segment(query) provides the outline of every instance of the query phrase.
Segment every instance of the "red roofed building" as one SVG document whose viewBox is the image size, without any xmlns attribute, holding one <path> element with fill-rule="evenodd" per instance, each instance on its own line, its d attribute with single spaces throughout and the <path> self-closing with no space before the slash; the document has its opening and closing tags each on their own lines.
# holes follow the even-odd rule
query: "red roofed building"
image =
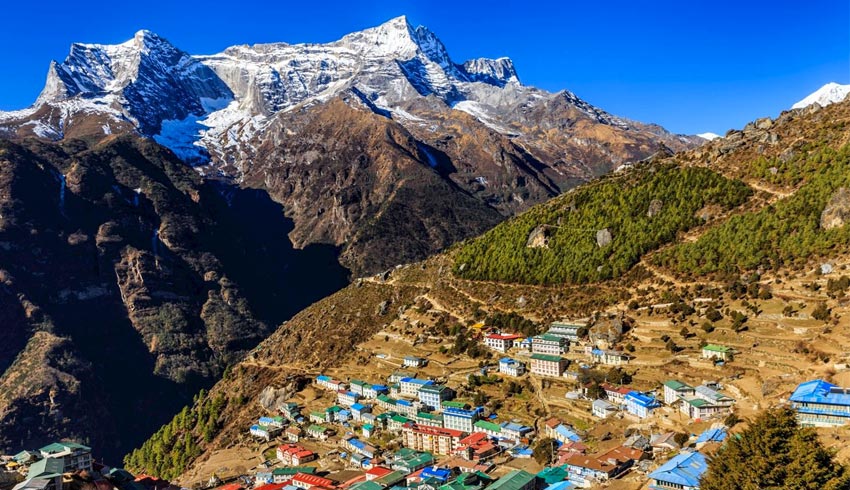
<svg viewBox="0 0 850 490">
<path fill-rule="evenodd" d="M 333 481 L 322 477 L 302 473 L 298 473 L 291 479 L 289 483 L 301 489 L 308 490 L 318 487 L 320 488 L 331 489 L 335 486 Z"/>
<path fill-rule="evenodd" d="M 277 447 L 277 459 L 285 465 L 294 466 L 299 466 L 305 463 L 316 459 L 317 455 L 301 446 L 296 444 L 285 444 Z"/>
<path fill-rule="evenodd" d="M 393 470 L 379 466 L 376 466 L 366 471 L 365 475 L 367 481 L 371 481 L 376 479 L 381 478 L 393 472 Z"/>
<path fill-rule="evenodd" d="M 600 384 L 600 386 L 604 391 L 609 402 L 621 405 L 625 402 L 624 401 L 625 395 L 632 391 L 631 388 L 619 386 L 620 387 L 616 387 L 607 383 Z"/>
<path fill-rule="evenodd" d="M 428 426 L 424 426 L 408 423 L 403 428 L 402 433 L 404 446 L 419 451 L 429 452 L 434 454 L 447 455 L 452 454 L 457 449 L 464 434 L 462 431 Z"/>
<path fill-rule="evenodd" d="M 241 484 L 235 483 L 230 483 L 232 484 L 227 484 L 220 487 L 219 486 L 217 490 L 244 490 L 244 488 Z"/>
<path fill-rule="evenodd" d="M 514 342 L 522 338 L 521 336 L 513 334 L 487 334 L 484 339 L 484 343 L 489 347 L 500 352 L 505 353 L 514 346 Z"/>
<path fill-rule="evenodd" d="M 482 432 L 475 432 L 459 441 L 459 445 L 452 453 L 470 461 L 477 461 L 495 454 L 498 452 L 498 448 L 490 439 L 486 433 Z"/>
<path fill-rule="evenodd" d="M 254 487 L 254 490 L 280 490 L 288 484 L 286 483 L 282 483 L 278 484 L 274 483 L 270 483 L 268 484 L 262 485 L 258 487 Z"/>
</svg>

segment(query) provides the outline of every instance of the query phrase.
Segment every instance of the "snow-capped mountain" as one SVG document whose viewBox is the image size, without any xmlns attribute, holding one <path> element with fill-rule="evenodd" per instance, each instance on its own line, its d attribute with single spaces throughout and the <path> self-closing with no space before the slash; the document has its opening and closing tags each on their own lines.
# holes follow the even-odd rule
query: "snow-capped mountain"
<svg viewBox="0 0 850 490">
<path fill-rule="evenodd" d="M 97 141 L 128 131 L 154 139 L 205 174 L 229 177 L 247 186 L 268 190 L 295 222 L 290 236 L 297 246 L 326 242 L 341 247 L 346 264 L 361 273 L 420 258 L 456 241 L 478 233 L 502 219 L 620 166 L 663 151 L 684 149 L 704 142 L 698 137 L 671 134 L 659 126 L 621 118 L 600 109 L 567 90 L 554 93 L 523 84 L 510 58 L 480 58 L 457 63 L 437 36 L 425 27 L 413 27 L 403 16 L 325 44 L 262 44 L 233 46 L 218 54 L 191 56 L 150 31 L 140 31 L 129 41 L 116 45 L 74 44 L 66 60 L 51 64 L 44 90 L 31 108 L 0 114 L 0 136 Z M 395 231 L 402 223 L 413 227 L 402 240 Z M 392 250 L 382 244 L 391 230 L 395 238 Z"/>
<path fill-rule="evenodd" d="M 715 133 L 709 132 L 704 132 L 706 133 L 702 133 L 695 135 L 701 138 L 706 140 L 711 141 L 715 139 L 721 138 L 721 136 Z"/>
<path fill-rule="evenodd" d="M 850 84 L 843 85 L 833 82 L 826 84 L 819 89 L 793 105 L 792 108 L 797 109 L 806 107 L 816 103 L 823 106 L 842 101 L 850 94 Z"/>
</svg>

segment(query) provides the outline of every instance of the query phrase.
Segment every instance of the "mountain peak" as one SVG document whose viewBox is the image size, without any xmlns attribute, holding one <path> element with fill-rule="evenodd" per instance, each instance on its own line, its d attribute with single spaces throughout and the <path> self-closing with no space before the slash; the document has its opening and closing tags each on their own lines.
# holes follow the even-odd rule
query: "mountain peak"
<svg viewBox="0 0 850 490">
<path fill-rule="evenodd" d="M 842 85 L 835 82 L 829 82 L 814 92 L 792 106 L 793 109 L 803 108 L 816 103 L 823 106 L 842 101 L 850 94 L 850 84 L 846 85 Z"/>
</svg>

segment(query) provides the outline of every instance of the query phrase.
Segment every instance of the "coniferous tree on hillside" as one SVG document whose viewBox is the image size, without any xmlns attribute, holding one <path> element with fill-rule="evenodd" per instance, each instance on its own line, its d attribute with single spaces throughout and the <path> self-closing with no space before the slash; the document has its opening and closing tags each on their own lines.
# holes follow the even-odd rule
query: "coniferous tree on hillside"
<svg viewBox="0 0 850 490">
<path fill-rule="evenodd" d="M 754 420 L 746 430 L 730 438 L 727 443 L 710 462 L 708 469 L 701 481 L 700 490 L 850 490 L 850 471 L 833 460 L 833 454 L 820 443 L 813 429 L 798 427 L 794 412 L 789 409 L 777 409 L 764 412 Z"/>
</svg>

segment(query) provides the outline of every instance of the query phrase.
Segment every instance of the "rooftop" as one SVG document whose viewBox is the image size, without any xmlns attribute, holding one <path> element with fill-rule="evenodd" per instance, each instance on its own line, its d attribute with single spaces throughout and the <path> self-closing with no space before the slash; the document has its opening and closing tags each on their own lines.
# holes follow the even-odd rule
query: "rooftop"
<svg viewBox="0 0 850 490">
<path fill-rule="evenodd" d="M 672 458 L 649 475 L 652 479 L 659 481 L 692 487 L 698 487 L 702 475 L 707 469 L 707 463 L 706 459 L 702 454 L 697 452 L 689 453 L 684 452 Z"/>
<path fill-rule="evenodd" d="M 708 344 L 703 347 L 703 351 L 704 350 L 716 352 L 726 353 L 731 351 L 731 348 L 714 344 Z"/>
<path fill-rule="evenodd" d="M 543 354 L 536 353 L 531 355 L 531 359 L 538 360 L 550 362 L 558 362 L 566 360 L 559 356 L 555 355 Z"/>
<path fill-rule="evenodd" d="M 514 470 L 501 478 L 488 487 L 488 490 L 519 490 L 525 487 L 536 478 L 534 475 L 523 470 Z"/>
<path fill-rule="evenodd" d="M 842 388 L 822 380 L 815 380 L 801 383 L 788 399 L 792 402 L 801 403 L 815 403 L 833 405 L 850 406 L 850 389 Z"/>
</svg>

